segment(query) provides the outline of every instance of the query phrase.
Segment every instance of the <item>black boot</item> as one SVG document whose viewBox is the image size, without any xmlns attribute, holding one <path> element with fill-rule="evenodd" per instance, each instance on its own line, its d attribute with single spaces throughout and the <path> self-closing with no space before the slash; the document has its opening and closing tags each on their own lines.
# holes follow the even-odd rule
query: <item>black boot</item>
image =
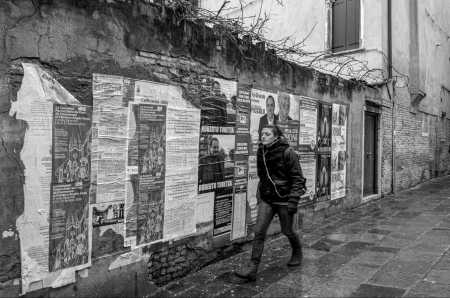
<svg viewBox="0 0 450 298">
<path fill-rule="evenodd" d="M 246 279 L 250 281 L 255 281 L 256 279 L 257 272 L 258 268 L 258 264 L 252 261 L 250 261 L 246 266 L 239 269 L 240 270 L 235 271 L 235 275 L 241 278 Z"/>
<path fill-rule="evenodd" d="M 297 236 L 296 238 L 289 239 L 290 245 L 291 243 L 292 253 L 291 257 L 287 265 L 291 267 L 292 267 L 301 265 L 303 256 L 301 243 L 300 242 Z"/>
</svg>

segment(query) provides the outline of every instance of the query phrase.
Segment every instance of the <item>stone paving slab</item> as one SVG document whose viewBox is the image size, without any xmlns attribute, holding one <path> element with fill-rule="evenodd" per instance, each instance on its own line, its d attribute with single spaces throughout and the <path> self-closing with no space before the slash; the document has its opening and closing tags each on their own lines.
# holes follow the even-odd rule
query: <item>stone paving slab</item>
<svg viewBox="0 0 450 298">
<path fill-rule="evenodd" d="M 424 184 L 408 191 L 370 203 L 364 206 L 323 219 L 322 225 L 309 230 L 302 235 L 302 241 L 304 245 L 304 260 L 301 267 L 291 268 L 286 266 L 290 253 L 289 243 L 283 236 L 267 241 L 258 277 L 255 282 L 247 282 L 235 276 L 232 272 L 248 260 L 250 255 L 247 251 L 218 262 L 160 288 L 158 292 L 149 294 L 149 297 L 450 297 L 450 175 Z"/>
</svg>

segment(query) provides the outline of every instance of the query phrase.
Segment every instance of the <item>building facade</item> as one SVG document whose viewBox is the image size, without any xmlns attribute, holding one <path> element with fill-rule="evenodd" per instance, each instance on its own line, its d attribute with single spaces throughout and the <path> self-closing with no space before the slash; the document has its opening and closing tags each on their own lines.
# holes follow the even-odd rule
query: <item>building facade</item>
<svg viewBox="0 0 450 298">
<path fill-rule="evenodd" d="M 321 223 L 327 216 L 379 197 L 395 189 L 406 188 L 448 170 L 448 115 L 438 114 L 438 109 L 423 111 L 426 87 L 420 87 L 414 92 L 401 84 L 400 72 L 420 70 L 392 59 L 398 73 L 389 80 L 370 83 L 359 80 L 348 80 L 331 74 L 332 70 L 305 67 L 276 56 L 269 48 L 224 33 L 226 29 L 211 28 L 174 8 L 147 1 L 23 1 L 0 1 L 0 135 L 2 143 L 0 147 L 0 255 L 0 296 L 14 296 L 27 293 L 46 296 L 136 296 L 157 290 L 158 286 L 242 249 L 252 239 L 256 205 L 253 151 L 258 140 L 258 122 L 266 114 L 268 98 L 273 97 L 276 115 L 287 106 L 279 100 L 290 95 L 289 122 L 283 124 L 299 154 L 310 184 L 310 195 L 304 198 L 296 225 L 308 230 Z M 328 30 L 329 4 L 323 3 L 321 14 L 323 34 Z M 317 35 L 312 38 L 321 40 L 320 52 L 327 48 L 329 38 Z M 435 85 L 444 85 L 440 80 L 447 79 L 443 69 L 439 76 L 433 74 Z M 355 55 L 366 55 L 364 50 L 351 48 Z M 406 47 L 404 53 L 417 53 L 417 48 Z M 272 234 L 280 231 L 276 223 L 269 229 Z M 405 44 L 393 42 L 393 52 Z M 449 97 L 445 85 L 439 95 Z M 374 12 L 361 3 L 361 11 Z M 449 108 L 442 96 L 441 109 Z M 305 31 L 311 31 L 305 15 Z M 377 2 L 381 13 L 385 2 Z M 385 37 L 379 37 L 383 49 Z"/>
<path fill-rule="evenodd" d="M 221 15 L 227 18 L 243 18 L 247 26 L 258 24 L 257 18 L 267 18 L 262 33 L 268 40 L 275 41 L 284 38 L 302 42 L 302 47 L 295 59 L 298 63 L 350 79 L 363 80 L 369 84 L 382 85 L 386 92 L 384 96 L 389 99 L 389 107 L 382 107 L 383 114 L 378 125 L 383 131 L 380 141 L 382 145 L 380 163 L 377 167 L 381 172 L 379 184 L 383 193 L 404 189 L 430 178 L 447 173 L 449 169 L 449 127 L 450 43 L 450 7 L 445 0 L 435 1 L 399 0 L 401 1 L 383 0 L 369 1 L 365 0 L 305 1 L 269 1 L 230 1 L 221 9 Z M 221 1 L 204 0 L 199 3 L 204 8 L 217 11 L 222 7 Z"/>
</svg>

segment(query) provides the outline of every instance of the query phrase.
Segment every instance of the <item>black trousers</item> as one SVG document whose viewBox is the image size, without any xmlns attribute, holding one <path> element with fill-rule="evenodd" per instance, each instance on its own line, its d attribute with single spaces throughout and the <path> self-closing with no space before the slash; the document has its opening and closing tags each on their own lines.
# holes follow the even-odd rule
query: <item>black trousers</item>
<svg viewBox="0 0 450 298">
<path fill-rule="evenodd" d="M 281 231 L 288 239 L 293 249 L 300 249 L 301 245 L 297 234 L 293 229 L 293 222 L 294 214 L 289 214 L 287 206 L 283 206 L 270 204 L 263 201 L 264 200 L 259 200 L 258 205 L 258 209 L 257 220 L 255 228 L 255 237 L 253 241 L 251 261 L 257 264 L 260 262 L 264 247 L 264 242 L 268 228 L 275 214 L 278 214 L 279 220 L 280 218 Z"/>
</svg>

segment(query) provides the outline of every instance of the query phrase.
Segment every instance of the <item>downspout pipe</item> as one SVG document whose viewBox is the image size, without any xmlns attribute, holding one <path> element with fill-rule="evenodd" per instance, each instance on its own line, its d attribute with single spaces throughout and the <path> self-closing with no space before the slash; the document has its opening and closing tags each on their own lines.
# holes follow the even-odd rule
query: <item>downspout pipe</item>
<svg viewBox="0 0 450 298">
<path fill-rule="evenodd" d="M 387 0 L 387 41 L 388 51 L 387 55 L 388 63 L 388 79 L 392 79 L 392 0 Z"/>
<path fill-rule="evenodd" d="M 388 63 L 387 67 L 388 69 L 388 84 L 386 85 L 390 99 L 391 99 L 392 105 L 391 111 L 392 121 L 391 130 L 392 128 L 391 143 L 392 141 L 391 148 L 392 151 L 391 154 L 392 161 L 391 166 L 391 191 L 394 195 L 396 192 L 396 158 L 395 153 L 396 149 L 395 144 L 395 94 L 393 77 L 392 54 L 392 0 L 387 0 L 387 41 L 388 51 L 387 55 Z M 389 89 L 391 84 L 394 94 L 391 95 L 391 93 Z"/>
</svg>

